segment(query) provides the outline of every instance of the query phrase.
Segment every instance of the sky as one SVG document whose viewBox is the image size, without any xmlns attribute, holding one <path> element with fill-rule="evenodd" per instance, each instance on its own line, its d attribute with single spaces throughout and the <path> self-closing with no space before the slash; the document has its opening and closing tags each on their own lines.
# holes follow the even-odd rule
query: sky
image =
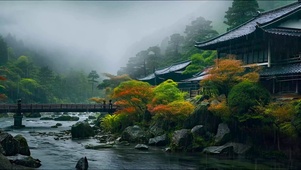
<svg viewBox="0 0 301 170">
<path fill-rule="evenodd" d="M 180 32 L 192 19 L 203 16 L 207 19 L 212 19 L 221 11 L 226 10 L 228 2 L 222 1 L 116 1 L 0 1 L 0 34 L 4 36 L 9 33 L 16 36 L 18 39 L 22 39 L 25 45 L 32 46 L 50 51 L 63 51 L 64 55 L 59 57 L 52 56 L 54 60 L 61 60 L 61 65 L 83 67 L 87 70 L 94 70 L 116 74 L 119 68 L 126 65 L 127 59 L 147 47 L 160 44 L 160 41 L 171 34 Z"/>
</svg>

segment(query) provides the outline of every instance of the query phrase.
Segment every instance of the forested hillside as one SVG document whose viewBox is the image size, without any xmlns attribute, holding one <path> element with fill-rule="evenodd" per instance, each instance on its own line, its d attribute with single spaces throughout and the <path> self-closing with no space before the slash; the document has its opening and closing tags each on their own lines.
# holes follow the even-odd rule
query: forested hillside
<svg viewBox="0 0 301 170">
<path fill-rule="evenodd" d="M 47 57 L 43 57 L 40 53 L 36 52 L 25 46 L 22 40 L 18 40 L 13 36 L 9 34 L 4 38 L 0 36 L 0 75 L 6 78 L 1 82 L 0 93 L 5 94 L 6 99 L 1 102 L 14 103 L 21 98 L 23 102 L 32 103 L 82 103 L 88 102 L 88 98 L 97 95 L 101 95 L 101 91 L 95 91 L 93 85 L 96 80 L 90 81 L 87 73 L 76 68 L 70 68 L 68 72 L 64 74 L 58 73 L 52 69 L 53 63 L 48 62 Z M 92 82 L 92 88 L 90 87 Z"/>
</svg>

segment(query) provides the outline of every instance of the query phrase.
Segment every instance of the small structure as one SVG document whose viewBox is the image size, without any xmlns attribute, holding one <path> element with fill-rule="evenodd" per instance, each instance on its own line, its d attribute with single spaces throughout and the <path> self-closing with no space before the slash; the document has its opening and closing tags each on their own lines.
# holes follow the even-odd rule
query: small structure
<svg viewBox="0 0 301 170">
<path fill-rule="evenodd" d="M 301 90 L 301 1 L 299 1 L 283 7 L 270 11 L 258 14 L 258 16 L 241 25 L 233 29 L 228 32 L 208 41 L 196 43 L 195 47 L 205 50 L 217 50 L 218 54 L 218 58 L 222 58 L 229 54 L 235 55 L 237 59 L 242 60 L 246 67 L 254 64 L 264 67 L 260 74 L 261 77 L 260 82 L 273 94 L 279 93 L 277 94 L 289 93 L 300 94 Z M 198 77 L 190 80 L 198 80 L 202 77 Z"/>
</svg>

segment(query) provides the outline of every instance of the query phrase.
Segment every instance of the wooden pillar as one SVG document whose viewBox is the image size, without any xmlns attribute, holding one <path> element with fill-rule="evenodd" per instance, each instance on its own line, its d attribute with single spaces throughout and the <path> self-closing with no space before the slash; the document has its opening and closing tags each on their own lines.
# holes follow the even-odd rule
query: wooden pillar
<svg viewBox="0 0 301 170">
<path fill-rule="evenodd" d="M 268 52 L 267 50 L 268 60 L 268 67 L 271 67 L 271 43 L 269 39 L 268 41 L 268 50 L 267 48 Z"/>
<path fill-rule="evenodd" d="M 275 78 L 273 78 L 273 83 L 272 84 L 273 88 L 272 86 L 273 90 L 272 88 L 272 93 L 275 94 Z"/>
<path fill-rule="evenodd" d="M 298 94 L 299 93 L 298 84 L 299 86 L 299 81 L 297 79 L 296 82 L 296 89 L 295 93 Z"/>
</svg>

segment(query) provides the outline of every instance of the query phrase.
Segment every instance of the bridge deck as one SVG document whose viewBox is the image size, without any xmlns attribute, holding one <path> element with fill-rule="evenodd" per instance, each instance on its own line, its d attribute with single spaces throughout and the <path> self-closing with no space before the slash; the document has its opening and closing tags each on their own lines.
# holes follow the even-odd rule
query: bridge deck
<svg viewBox="0 0 301 170">
<path fill-rule="evenodd" d="M 21 112 L 70 112 L 112 112 L 116 111 L 117 107 L 116 105 L 106 104 L 108 105 L 98 104 L 22 104 L 21 107 Z M 0 113 L 12 112 L 15 113 L 18 111 L 18 105 L 16 104 L 0 104 Z"/>
</svg>

